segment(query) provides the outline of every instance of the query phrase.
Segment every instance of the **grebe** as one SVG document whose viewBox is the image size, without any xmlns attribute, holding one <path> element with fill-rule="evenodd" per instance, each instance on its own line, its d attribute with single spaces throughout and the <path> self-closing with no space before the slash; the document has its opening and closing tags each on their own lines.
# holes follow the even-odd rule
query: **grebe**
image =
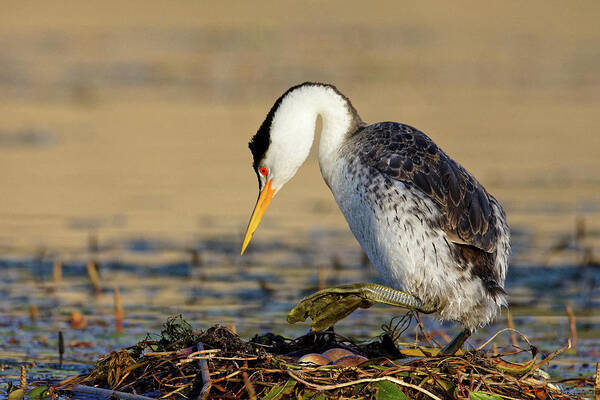
<svg viewBox="0 0 600 400">
<path fill-rule="evenodd" d="M 278 98 L 249 144 L 253 157 L 253 168 L 257 175 L 260 193 L 242 245 L 242 255 L 273 197 L 296 173 L 309 154 L 313 142 L 317 115 L 322 116 L 322 129 L 318 150 L 320 170 L 352 232 L 388 287 L 371 283 L 359 283 L 324 289 L 302 300 L 287 316 L 290 324 L 311 317 L 313 330 L 325 330 L 360 307 L 365 308 L 379 302 L 428 313 L 436 313 L 441 319 L 458 321 L 465 329 L 439 353 L 452 354 L 461 347 L 473 330 L 490 322 L 495 316 L 499 307 L 506 304 L 504 285 L 510 247 L 508 226 L 503 208 L 467 170 L 453 160 L 424 133 L 408 125 L 394 122 L 364 123 L 348 98 L 330 84 L 307 82 L 291 88 Z"/>
</svg>

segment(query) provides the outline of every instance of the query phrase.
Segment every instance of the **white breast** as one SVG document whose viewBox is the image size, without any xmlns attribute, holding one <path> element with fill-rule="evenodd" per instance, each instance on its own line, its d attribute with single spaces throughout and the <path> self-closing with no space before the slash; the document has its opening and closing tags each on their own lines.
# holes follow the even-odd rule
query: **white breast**
<svg viewBox="0 0 600 400">
<path fill-rule="evenodd" d="M 441 305 L 439 316 L 444 319 L 456 320 L 472 328 L 489 322 L 496 313 L 498 306 L 494 300 L 488 296 L 479 280 L 473 280 L 465 267 L 456 264 L 450 249 L 451 243 L 446 240 L 445 235 L 436 222 L 440 219 L 438 208 L 428 197 L 398 181 L 387 179 L 373 169 L 360 165 L 357 160 L 349 162 L 340 158 L 337 169 L 327 182 L 354 235 L 384 281 L 386 285 L 404 290 L 426 302 Z"/>
</svg>

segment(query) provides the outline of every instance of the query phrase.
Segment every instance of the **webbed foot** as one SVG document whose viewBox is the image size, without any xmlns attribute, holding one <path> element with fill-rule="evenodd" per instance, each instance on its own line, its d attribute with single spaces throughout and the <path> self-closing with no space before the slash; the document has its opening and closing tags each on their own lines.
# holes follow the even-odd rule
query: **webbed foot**
<svg viewBox="0 0 600 400">
<path fill-rule="evenodd" d="M 287 319 L 289 323 L 293 323 L 306 320 L 309 316 L 312 320 L 311 328 L 316 331 L 323 330 L 346 317 L 359 308 L 369 308 L 377 302 L 406 308 L 426 313 L 436 312 L 437 307 L 427 305 L 417 298 L 407 293 L 381 285 L 369 283 L 357 283 L 324 289 L 309 296 L 300 301 L 289 313 Z"/>
<path fill-rule="evenodd" d="M 358 286 L 361 284 L 354 284 L 324 289 L 313 294 L 303 299 L 288 313 L 287 322 L 292 323 L 303 321 L 309 317 L 312 319 L 311 328 L 316 331 L 324 330 L 349 315 L 357 309 L 371 307 L 375 302 L 368 299 L 363 290 Z"/>
</svg>

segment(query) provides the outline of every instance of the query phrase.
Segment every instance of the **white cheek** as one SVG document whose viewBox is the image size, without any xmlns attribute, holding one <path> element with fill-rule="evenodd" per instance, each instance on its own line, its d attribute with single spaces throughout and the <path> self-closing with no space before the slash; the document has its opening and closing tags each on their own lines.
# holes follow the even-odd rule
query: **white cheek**
<svg viewBox="0 0 600 400">
<path fill-rule="evenodd" d="M 259 185 L 259 190 L 262 190 L 264 187 L 266 182 L 264 176 L 262 174 L 258 173 Z"/>
</svg>

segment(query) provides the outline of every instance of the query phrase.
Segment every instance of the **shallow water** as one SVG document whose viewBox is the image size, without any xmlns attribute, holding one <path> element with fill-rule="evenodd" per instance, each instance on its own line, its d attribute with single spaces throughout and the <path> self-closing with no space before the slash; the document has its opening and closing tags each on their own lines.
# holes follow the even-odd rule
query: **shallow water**
<svg viewBox="0 0 600 400">
<path fill-rule="evenodd" d="M 317 246 L 290 245 L 285 242 L 258 242 L 243 259 L 237 255 L 239 244 L 237 238 L 223 238 L 195 243 L 195 254 L 161 241 L 137 240 L 120 244 L 121 261 L 111 257 L 116 248 L 99 246 L 94 252 L 82 254 L 81 261 L 64 262 L 61 282 L 53 282 L 53 263 L 47 259 L 7 258 L 0 262 L 0 313 L 0 335 L 7 340 L 0 342 L 0 364 L 4 365 L 0 374 L 5 379 L 18 380 L 20 365 L 36 366 L 29 370 L 29 380 L 56 380 L 87 370 L 100 354 L 134 344 L 149 332 L 157 333 L 167 317 L 180 313 L 196 328 L 205 329 L 216 323 L 233 326 L 245 338 L 271 331 L 294 337 L 306 332 L 307 324 L 288 325 L 284 316 L 298 299 L 316 289 L 320 284 L 331 285 L 378 279 L 369 265 L 362 265 L 362 254 L 346 233 L 312 232 L 320 239 Z M 564 305 L 569 304 L 575 313 L 578 339 L 576 347 L 545 367 L 555 379 L 593 373 L 600 353 L 600 268 L 592 266 L 544 266 L 513 263 L 508 274 L 507 289 L 515 326 L 545 355 L 565 346 L 571 334 Z M 345 335 L 366 339 L 379 334 L 380 326 L 403 311 L 391 307 L 376 306 L 371 309 L 357 311 L 336 326 L 337 331 Z M 115 334 L 113 311 L 113 289 L 119 287 L 125 314 L 123 334 Z M 103 291 L 95 296 L 87 274 L 85 258 L 98 259 Z M 508 326 L 504 309 L 494 324 L 477 332 L 471 340 L 471 345 L 477 346 L 499 329 Z M 452 336 L 458 328 L 448 323 L 442 325 L 428 317 L 423 317 L 426 328 L 434 331 L 441 330 Z M 71 311 L 83 312 L 88 322 L 86 329 L 73 329 L 69 323 Z M 66 347 L 63 370 L 58 368 L 58 330 L 63 332 Z M 495 341 L 501 349 L 509 346 L 509 336 L 502 336 Z M 414 337 L 416 327 L 412 326 L 404 335 L 407 341 Z M 39 311 L 37 318 L 31 319 L 30 308 L 34 304 Z"/>
</svg>

